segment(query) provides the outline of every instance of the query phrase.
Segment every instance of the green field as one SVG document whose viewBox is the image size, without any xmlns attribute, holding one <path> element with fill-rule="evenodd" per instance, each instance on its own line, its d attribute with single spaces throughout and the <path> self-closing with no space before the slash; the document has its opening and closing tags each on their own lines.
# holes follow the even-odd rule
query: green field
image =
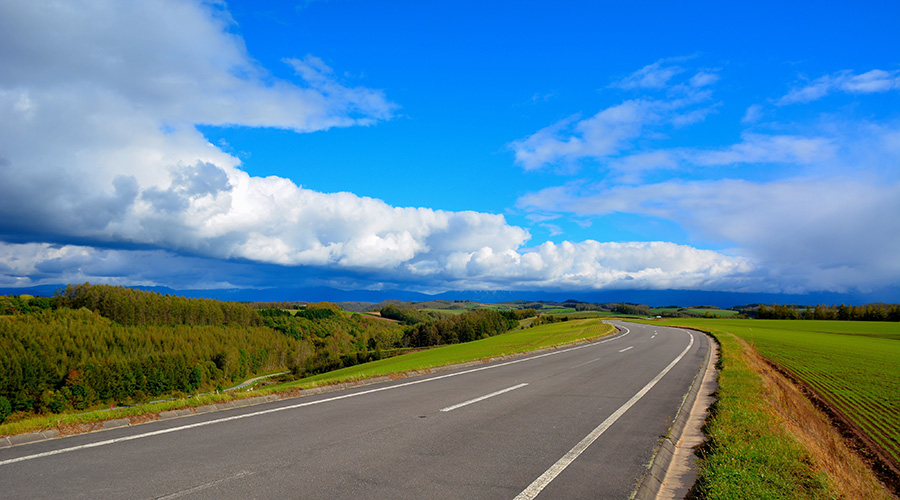
<svg viewBox="0 0 900 500">
<path fill-rule="evenodd" d="M 727 318 L 736 316 L 741 313 L 735 310 L 723 309 L 699 308 L 662 307 L 664 308 L 651 308 L 650 311 L 652 315 L 663 315 L 671 313 L 681 312 L 689 315 L 702 316 L 708 313 L 718 317 Z"/>
<path fill-rule="evenodd" d="M 707 309 L 691 308 L 686 310 L 691 314 L 703 315 L 707 313 L 713 314 L 713 315 L 726 318 L 736 316 L 739 314 L 738 311 L 721 309 Z"/>
<path fill-rule="evenodd" d="M 617 316 L 615 313 L 602 311 L 580 311 L 576 312 L 553 313 L 554 316 L 564 317 L 568 317 L 570 319 L 605 318 L 613 316 Z"/>
<path fill-rule="evenodd" d="M 783 368 L 808 385 L 824 400 L 839 410 L 885 450 L 896 462 L 900 462 L 900 323 L 872 322 L 766 320 L 710 320 L 676 319 L 666 323 L 694 326 L 711 332 L 724 331 L 735 334 L 756 348 L 760 354 Z"/>
<path fill-rule="evenodd" d="M 542 314 L 562 314 L 575 313 L 576 309 L 572 308 L 560 307 L 545 307 L 539 311 Z"/>
<path fill-rule="evenodd" d="M 376 361 L 314 376 L 277 386 L 276 389 L 296 387 L 308 387 L 427 369 L 447 365 L 525 352 L 557 345 L 598 338 L 613 332 L 615 328 L 596 319 L 583 319 L 542 325 L 532 328 L 526 328 L 471 342 L 449 345 Z"/>
</svg>

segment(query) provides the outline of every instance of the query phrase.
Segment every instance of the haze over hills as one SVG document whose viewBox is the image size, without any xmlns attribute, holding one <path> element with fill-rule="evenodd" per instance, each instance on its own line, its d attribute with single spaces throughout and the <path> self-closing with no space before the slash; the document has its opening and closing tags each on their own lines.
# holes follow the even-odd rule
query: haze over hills
<svg viewBox="0 0 900 500">
<path fill-rule="evenodd" d="M 900 303 L 900 287 L 865 293 L 861 292 L 843 293 L 824 292 L 800 294 L 746 293 L 687 290 L 608 290 L 591 292 L 503 291 L 450 291 L 433 295 L 408 291 L 343 290 L 329 287 L 310 287 L 255 289 L 221 289 L 209 290 L 187 289 L 178 290 L 166 287 L 132 287 L 138 289 L 194 298 L 209 298 L 232 301 L 259 302 L 263 301 L 346 302 L 364 302 L 377 303 L 389 300 L 420 302 L 435 300 L 468 300 L 476 302 L 493 303 L 520 300 L 558 302 L 569 300 L 598 303 L 624 302 L 644 304 L 654 307 L 669 305 L 686 306 L 704 304 L 725 308 L 743 304 L 837 304 L 860 305 L 877 302 Z M 29 294 L 39 296 L 51 296 L 58 290 L 64 289 L 66 284 L 20 288 L 0 288 L 0 295 L 12 295 Z"/>
</svg>

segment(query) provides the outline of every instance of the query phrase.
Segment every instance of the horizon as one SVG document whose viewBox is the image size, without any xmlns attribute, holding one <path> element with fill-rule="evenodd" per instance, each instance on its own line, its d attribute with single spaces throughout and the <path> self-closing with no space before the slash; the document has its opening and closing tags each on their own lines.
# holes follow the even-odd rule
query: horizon
<svg viewBox="0 0 900 500">
<path fill-rule="evenodd" d="M 84 3 L 12 2 L 0 5 L 0 270 L 0 290 L 23 290 L 85 282 L 250 296 L 294 290 L 341 290 L 332 295 L 546 294 L 556 295 L 821 297 L 874 302 L 900 302 L 900 43 L 894 35 L 900 4 L 880 2 L 849 7 L 756 3 L 751 6 L 554 4 L 550 2 L 471 4 L 399 2 L 388 5 L 332 0 L 261 6 L 247 0 L 210 3 L 194 0 L 128 3 L 99 0 Z"/>
<path fill-rule="evenodd" d="M 629 303 L 654 307 L 676 306 L 680 307 L 711 306 L 726 309 L 756 304 L 767 305 L 826 306 L 830 307 L 839 305 L 858 306 L 880 303 L 891 304 L 896 303 L 874 295 L 820 294 L 791 295 L 787 294 L 756 294 L 746 293 L 673 290 L 610 290 L 584 293 L 572 292 L 451 291 L 432 295 L 410 292 L 381 292 L 342 290 L 323 287 L 286 290 L 249 290 L 245 289 L 215 290 L 179 290 L 158 286 L 139 286 L 134 289 L 190 298 L 201 298 L 248 303 L 259 302 L 305 302 L 362 303 L 375 304 L 391 301 L 418 303 L 433 301 L 462 301 L 485 304 L 495 304 L 522 301 L 552 303 L 576 302 L 590 304 Z M 60 284 L 26 288 L 0 288 L 0 295 L 31 295 L 43 297 L 52 297 L 68 286 Z"/>
</svg>

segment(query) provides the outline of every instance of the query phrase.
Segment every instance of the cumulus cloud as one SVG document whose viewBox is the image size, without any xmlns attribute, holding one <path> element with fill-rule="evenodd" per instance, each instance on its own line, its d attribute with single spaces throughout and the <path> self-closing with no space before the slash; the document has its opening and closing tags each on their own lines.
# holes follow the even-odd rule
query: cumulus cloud
<svg viewBox="0 0 900 500">
<path fill-rule="evenodd" d="M 850 70 L 845 70 L 820 77 L 794 89 L 776 101 L 777 105 L 785 105 L 799 103 L 805 103 L 817 100 L 835 92 L 844 92 L 854 94 L 864 94 L 879 93 L 894 90 L 900 90 L 900 70 L 888 71 L 875 69 L 864 73 L 856 74 Z"/>
<path fill-rule="evenodd" d="M 900 253 L 900 222 L 892 215 L 900 212 L 900 183 L 895 179 L 887 183 L 869 182 L 853 178 L 828 179 L 793 178 L 768 182 L 752 182 L 744 180 L 673 181 L 637 186 L 568 185 L 542 190 L 523 197 L 518 201 L 522 209 L 569 213 L 581 216 L 601 216 L 617 212 L 641 214 L 677 221 L 700 238 L 736 246 L 739 254 L 755 264 L 761 276 L 773 278 L 770 284 L 777 289 L 771 291 L 792 292 L 813 289 L 845 291 L 851 286 L 874 287 L 889 285 L 900 278 L 900 262 L 894 257 Z"/>
<path fill-rule="evenodd" d="M 680 221 L 706 237 L 741 246 L 741 251 L 721 252 L 664 242 L 548 242 L 529 247 L 530 233 L 496 214 L 392 206 L 381 200 L 344 193 L 320 193 L 280 177 L 255 177 L 242 170 L 239 159 L 209 142 L 195 127 L 200 124 L 280 128 L 300 132 L 369 125 L 392 118 L 397 108 L 381 91 L 347 84 L 320 58 L 310 54 L 283 59 L 295 73 L 290 80 L 275 78 L 250 57 L 227 11 L 219 4 L 171 0 L 149 3 L 83 1 L 61 3 L 45 1 L 0 3 L 0 199 L 0 283 L 7 286 L 86 281 L 202 288 L 253 286 L 255 273 L 268 280 L 373 287 L 402 282 L 421 289 L 648 288 L 717 289 L 759 286 L 764 273 L 794 274 L 800 286 L 840 287 L 842 283 L 896 279 L 897 237 L 897 221 L 884 215 L 900 211 L 897 183 L 849 179 L 837 186 L 811 176 L 760 184 L 746 181 L 666 182 L 643 186 L 574 183 L 542 190 L 521 198 L 518 205 L 554 233 L 562 228 L 552 221 L 562 213 L 574 214 L 587 226 L 591 217 L 615 211 L 646 214 Z M 519 165 L 530 170 L 594 160 L 639 178 L 644 171 L 754 163 L 782 163 L 810 166 L 838 162 L 846 146 L 825 135 L 747 133 L 735 144 L 719 148 L 648 151 L 635 148 L 637 139 L 701 121 L 714 111 L 710 88 L 719 79 L 715 70 L 689 71 L 668 60 L 651 64 L 618 82 L 618 89 L 661 93 L 623 100 L 587 118 L 575 115 L 510 144 Z M 900 149 L 900 131 L 879 128 L 876 147 L 859 147 L 889 170 Z M 837 87 L 856 92 L 880 91 L 892 74 L 851 78 Z M 803 249 L 827 248 L 810 261 Z M 823 271 L 804 281 L 798 272 Z M 765 240 L 773 234 L 790 234 L 791 238 Z M 859 241 L 869 250 L 861 251 L 851 242 Z"/>
<path fill-rule="evenodd" d="M 845 292 L 852 289 L 875 289 L 896 283 L 900 278 L 900 223 L 893 214 L 900 212 L 900 126 L 895 122 L 868 122 L 835 114 L 819 116 L 809 123 L 772 123 L 767 134 L 761 126 L 742 133 L 739 141 L 721 146 L 627 151 L 606 162 L 610 174 L 603 180 L 581 179 L 535 191 L 520 197 L 516 205 L 526 213 L 581 217 L 613 217 L 617 214 L 633 214 L 672 221 L 687 231 L 693 240 L 731 248 L 731 253 L 753 262 L 753 270 L 743 274 L 744 285 L 751 283 L 759 290 L 793 293 L 814 290 Z M 860 74 L 844 71 L 822 77 L 776 101 L 776 105 L 813 101 L 835 91 L 860 95 L 895 90 L 900 73 L 875 70 Z M 748 108 L 742 121 L 751 125 L 761 119 L 763 107 L 755 105 Z M 653 183 L 640 184 L 651 171 L 658 175 Z M 685 173 L 706 180 L 685 180 Z M 724 167 L 730 178 L 720 178 Z"/>
<path fill-rule="evenodd" d="M 272 127 L 302 132 L 373 123 L 391 118 L 396 107 L 381 91 L 344 84 L 324 61 L 312 55 L 284 58 L 297 77 L 289 81 L 272 77 L 250 57 L 227 12 L 220 5 L 172 0 L 152 3 L 99 2 L 30 2 L 0 4 L 0 115 L 0 219 L 0 283 L 9 286 L 88 281 L 201 288 L 252 286 L 248 276 L 261 273 L 273 281 L 289 279 L 379 287 L 378 280 L 415 283 L 421 288 L 561 288 L 701 286 L 746 270 L 744 259 L 673 244 L 548 243 L 527 250 L 528 230 L 508 224 L 503 215 L 391 206 L 383 201 L 347 193 L 320 193 L 279 177 L 253 177 L 241 169 L 240 160 L 207 141 L 195 126 L 200 124 Z M 634 100 L 609 108 L 588 119 L 564 124 L 578 130 L 572 157 L 618 150 L 657 114 L 668 112 L 662 102 Z M 711 83 L 708 76 L 697 76 L 696 86 Z"/>
</svg>

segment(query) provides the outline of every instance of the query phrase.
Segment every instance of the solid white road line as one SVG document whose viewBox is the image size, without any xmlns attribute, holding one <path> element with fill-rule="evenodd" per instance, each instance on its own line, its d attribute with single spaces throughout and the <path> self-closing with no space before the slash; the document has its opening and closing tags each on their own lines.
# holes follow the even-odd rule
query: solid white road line
<svg viewBox="0 0 900 500">
<path fill-rule="evenodd" d="M 195 428 L 272 413 L 304 407 L 404 387 L 501 367 L 585 348 L 602 344 L 619 339 L 629 334 L 630 330 L 623 327 L 627 332 L 601 341 L 589 343 L 505 362 L 439 376 L 404 383 L 390 386 L 376 388 L 314 401 L 307 402 L 218 419 L 118 438 L 44 452 L 0 461 L 0 466 L 79 450 L 92 448 Z"/>
<path fill-rule="evenodd" d="M 454 405 L 444 408 L 439 411 L 444 412 L 448 412 L 453 410 L 459 408 L 478 402 L 491 398 L 498 395 L 518 389 L 524 387 L 528 385 L 528 383 L 523 383 L 488 394 L 483 396 Z"/>
<path fill-rule="evenodd" d="M 683 358 L 693 345 L 694 341 L 694 335 L 690 333 L 690 340 L 689 345 L 665 368 L 645 386 L 590 433 L 517 496 L 513 500 L 532 500 L 569 465 L 576 459 L 629 409 L 645 395 Z"/>
</svg>

